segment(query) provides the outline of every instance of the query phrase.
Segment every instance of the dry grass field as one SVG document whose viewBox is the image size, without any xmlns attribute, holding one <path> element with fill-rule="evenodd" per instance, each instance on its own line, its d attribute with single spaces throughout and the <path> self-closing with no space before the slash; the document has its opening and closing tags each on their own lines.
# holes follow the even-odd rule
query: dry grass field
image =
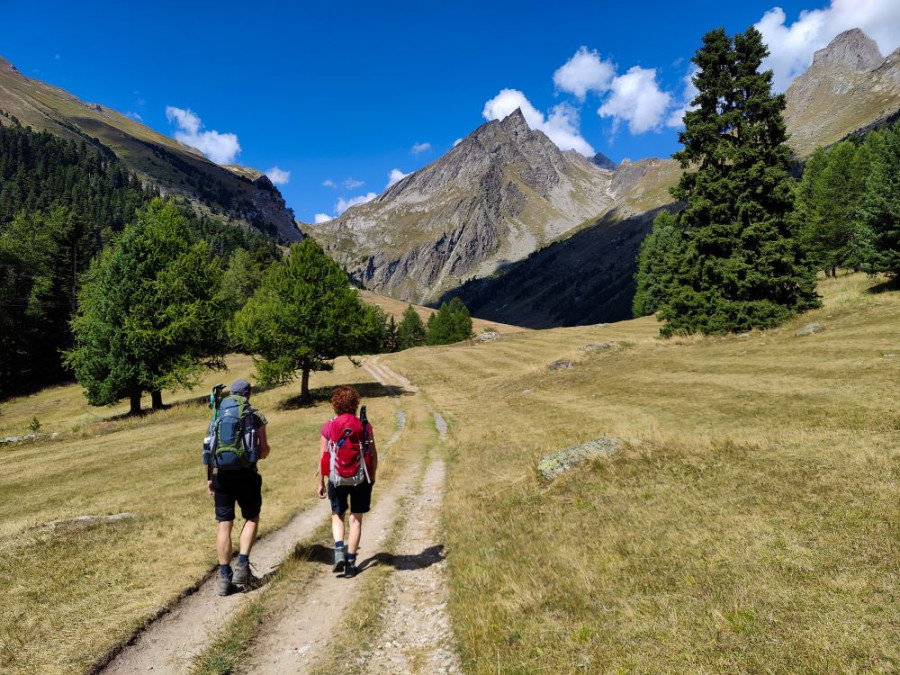
<svg viewBox="0 0 900 675">
<path fill-rule="evenodd" d="M 740 336 L 659 340 L 653 318 L 599 326 L 507 333 L 494 342 L 409 350 L 380 360 L 421 387 L 422 406 L 441 411 L 451 425 L 444 515 L 453 625 L 467 672 L 867 673 L 900 671 L 900 403 L 900 292 L 876 292 L 879 281 L 856 275 L 820 283 L 825 306 L 775 330 Z M 35 673 L 82 671 L 212 569 L 214 523 L 199 461 L 207 410 L 200 398 L 212 383 L 251 373 L 250 359 L 234 357 L 229 373 L 213 374 L 193 393 L 167 395 L 168 410 L 132 420 L 120 416 L 124 409 L 98 410 L 84 406 L 78 387 L 60 387 L 0 404 L 0 436 L 25 432 L 33 416 L 58 437 L 1 448 L 0 521 L 0 670 Z M 260 391 L 253 400 L 269 417 L 273 455 L 260 466 L 264 477 L 263 532 L 277 526 L 298 508 L 311 504 L 316 431 L 329 405 L 298 409 L 291 404 L 296 386 Z M 629 441 L 621 453 L 546 483 L 535 471 L 536 460 L 550 452 L 611 433 Z M 344 358 L 332 373 L 314 374 L 313 388 L 348 382 L 361 384 L 373 419 L 393 419 L 398 404 Z M 242 617 L 250 631 L 305 581 L 300 560 L 285 567 L 281 580 Z M 199 670 L 226 673 L 247 642 L 226 649 L 212 645 Z M 422 422 L 405 441 L 413 453 L 432 433 Z M 90 523 L 72 521 L 80 515 L 136 514 L 134 518 Z M 339 647 L 374 619 L 357 613 Z M 796 329 L 813 320 L 826 326 L 820 333 L 798 338 Z M 570 369 L 549 371 L 549 361 L 571 359 Z M 610 348 L 580 350 L 611 340 Z"/>
<path fill-rule="evenodd" d="M 0 478 L 0 584 L 3 610 L 0 614 L 0 671 L 32 673 L 82 672 L 185 590 L 200 581 L 214 566 L 215 521 L 200 462 L 202 439 L 210 414 L 202 398 L 212 384 L 250 375 L 253 367 L 248 357 L 233 357 L 228 373 L 212 373 L 196 391 L 165 395 L 169 409 L 136 419 L 119 418 L 127 409 L 92 409 L 85 405 L 79 387 L 55 387 L 32 396 L 6 401 L 0 407 L 0 435 L 25 432 L 33 415 L 41 420 L 41 431 L 60 435 L 14 446 L 0 446 L 4 468 Z M 394 420 L 394 405 L 363 369 L 354 367 L 347 359 L 339 359 L 333 372 L 312 374 L 311 385 L 322 398 L 313 408 L 297 408 L 292 401 L 298 391 L 297 384 L 255 393 L 252 400 L 268 417 L 272 455 L 259 466 L 264 479 L 261 533 L 276 528 L 298 509 L 318 501 L 313 493 L 320 423 L 331 415 L 330 388 L 339 383 L 356 383 L 367 397 L 371 419 Z M 102 516 L 124 513 L 134 514 L 134 518 L 86 523 L 73 520 L 83 515 Z"/>
<path fill-rule="evenodd" d="M 607 325 L 520 333 L 486 344 L 412 350 L 384 358 L 384 362 L 420 386 L 450 418 L 453 435 L 445 509 L 454 627 L 467 670 L 480 673 L 591 672 L 767 673 L 897 672 L 900 667 L 900 408 L 900 293 L 871 291 L 879 282 L 860 275 L 821 282 L 824 307 L 776 330 L 719 338 L 655 339 L 658 326 L 652 318 Z M 546 484 L 534 470 L 541 455 L 607 434 L 635 440 L 620 454 Z M 824 332 L 798 338 L 796 330 L 812 320 L 824 324 Z M 549 372 L 548 362 L 571 358 L 572 369 Z M 614 341 L 612 349 L 579 352 L 579 346 Z"/>
</svg>

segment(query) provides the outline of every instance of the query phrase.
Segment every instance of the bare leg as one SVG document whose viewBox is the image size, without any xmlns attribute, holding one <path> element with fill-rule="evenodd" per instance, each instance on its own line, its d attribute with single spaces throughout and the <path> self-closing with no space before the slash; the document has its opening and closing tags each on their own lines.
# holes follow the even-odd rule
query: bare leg
<svg viewBox="0 0 900 675">
<path fill-rule="evenodd" d="M 233 525 L 233 521 L 227 521 L 225 522 L 220 522 L 217 530 L 216 547 L 218 558 L 219 565 L 225 565 L 229 564 L 232 556 L 231 534 Z"/>
<path fill-rule="evenodd" d="M 355 555 L 357 551 L 361 536 L 361 530 L 363 514 L 350 513 L 350 532 L 348 546 L 348 554 Z"/>
<path fill-rule="evenodd" d="M 332 514 L 332 530 L 335 543 L 336 542 L 343 541 L 345 529 L 344 521 L 343 517 L 336 514 Z"/>
<path fill-rule="evenodd" d="M 259 519 L 258 515 L 256 518 L 247 520 L 242 529 L 240 537 L 240 553 L 248 556 L 255 541 Z"/>
</svg>

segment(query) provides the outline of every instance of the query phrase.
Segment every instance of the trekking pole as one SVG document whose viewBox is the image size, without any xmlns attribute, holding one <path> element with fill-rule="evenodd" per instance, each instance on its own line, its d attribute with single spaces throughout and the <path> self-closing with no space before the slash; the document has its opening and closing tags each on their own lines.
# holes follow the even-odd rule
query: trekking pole
<svg viewBox="0 0 900 675">
<path fill-rule="evenodd" d="M 366 463 L 366 456 L 369 452 L 367 434 L 368 423 L 366 406 L 362 406 L 360 410 L 360 414 L 359 418 L 362 425 L 362 443 L 363 455 L 361 459 L 363 466 L 365 476 L 368 483 L 372 482 L 368 472 L 368 469 Z"/>
</svg>

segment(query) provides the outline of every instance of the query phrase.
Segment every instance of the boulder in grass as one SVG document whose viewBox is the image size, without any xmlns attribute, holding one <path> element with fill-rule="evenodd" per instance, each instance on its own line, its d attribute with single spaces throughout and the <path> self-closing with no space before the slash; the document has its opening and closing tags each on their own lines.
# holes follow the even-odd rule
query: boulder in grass
<svg viewBox="0 0 900 675">
<path fill-rule="evenodd" d="M 572 361 L 564 359 L 560 359 L 552 362 L 548 365 L 548 369 L 552 371 L 569 369 L 572 368 Z"/>
<path fill-rule="evenodd" d="M 796 336 L 804 336 L 824 331 L 825 329 L 823 325 L 819 323 L 809 323 L 795 333 Z"/>
<path fill-rule="evenodd" d="M 608 457 L 621 452 L 622 440 L 614 436 L 606 436 L 578 445 L 572 446 L 543 457 L 537 464 L 537 470 L 545 480 L 552 480 L 562 474 L 577 468 L 599 457 Z"/>
<path fill-rule="evenodd" d="M 491 341 L 499 339 L 502 336 L 499 332 L 493 329 L 487 329 L 478 335 L 474 339 L 475 343 L 482 343 Z"/>
</svg>

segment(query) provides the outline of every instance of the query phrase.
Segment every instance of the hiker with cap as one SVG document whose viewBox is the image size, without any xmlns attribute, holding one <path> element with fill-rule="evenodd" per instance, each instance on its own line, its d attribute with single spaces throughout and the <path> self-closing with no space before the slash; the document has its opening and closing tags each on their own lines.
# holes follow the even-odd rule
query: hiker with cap
<svg viewBox="0 0 900 675">
<path fill-rule="evenodd" d="M 262 501 L 261 492 L 262 478 L 257 470 L 257 460 L 266 458 L 270 451 L 266 434 L 267 419 L 260 411 L 250 405 L 251 385 L 246 379 L 237 379 L 231 384 L 229 395 L 214 402 L 214 414 L 204 446 L 204 463 L 207 468 L 207 488 L 214 501 L 215 515 L 218 525 L 216 544 L 219 566 L 218 595 L 227 595 L 233 591 L 235 586 L 249 586 L 257 580 L 250 569 L 249 556 L 256 538 Z M 239 505 L 245 522 L 239 537 L 239 555 L 233 571 L 230 564 L 233 552 L 231 535 L 235 518 L 235 502 Z"/>
</svg>

